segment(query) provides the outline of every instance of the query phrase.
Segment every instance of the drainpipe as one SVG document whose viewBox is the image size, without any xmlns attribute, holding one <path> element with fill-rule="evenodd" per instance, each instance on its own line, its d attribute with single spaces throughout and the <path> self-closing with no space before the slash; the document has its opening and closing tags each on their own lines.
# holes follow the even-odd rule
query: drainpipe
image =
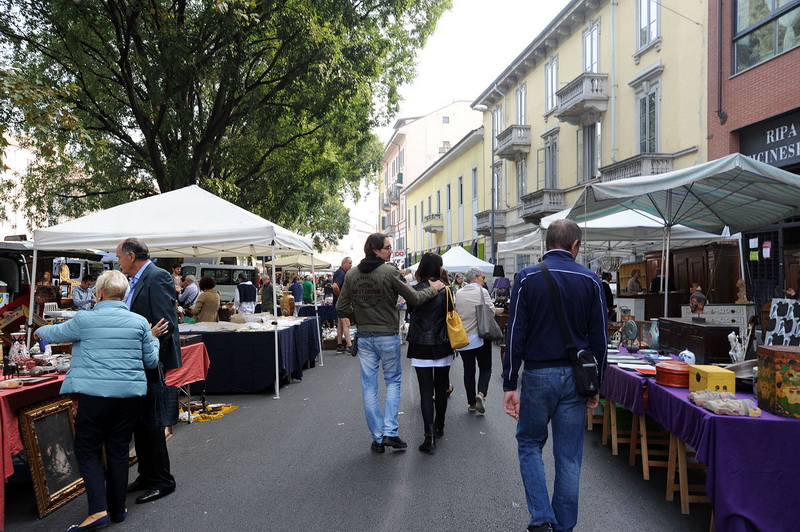
<svg viewBox="0 0 800 532">
<path fill-rule="evenodd" d="M 727 122 L 728 114 L 722 108 L 722 25 L 723 17 L 722 12 L 723 4 L 723 0 L 718 0 L 717 5 L 717 108 L 716 112 L 720 124 L 723 125 Z"/>
<path fill-rule="evenodd" d="M 616 101 L 615 98 L 616 89 L 615 68 L 615 8 L 616 2 L 613 0 L 610 3 L 610 18 L 611 50 L 611 77 L 610 81 L 611 87 L 610 95 L 611 99 L 611 145 L 610 150 L 612 163 L 616 163 L 616 131 L 615 108 Z"/>
</svg>

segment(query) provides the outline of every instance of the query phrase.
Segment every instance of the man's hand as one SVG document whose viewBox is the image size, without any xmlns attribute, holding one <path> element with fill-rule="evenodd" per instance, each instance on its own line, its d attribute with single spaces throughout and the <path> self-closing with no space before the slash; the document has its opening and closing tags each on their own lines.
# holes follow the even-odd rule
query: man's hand
<svg viewBox="0 0 800 532">
<path fill-rule="evenodd" d="M 441 291 L 445 287 L 444 283 L 440 280 L 436 280 L 431 282 L 430 281 L 430 286 L 434 287 L 437 291 Z"/>
<path fill-rule="evenodd" d="M 508 391 L 504 392 L 503 404 L 503 408 L 506 413 L 510 416 L 517 420 L 518 420 L 519 409 L 520 403 L 518 389 L 513 391 Z"/>
<path fill-rule="evenodd" d="M 587 408 L 593 409 L 597 407 L 599 404 L 599 394 L 588 398 L 587 401 Z"/>
<path fill-rule="evenodd" d="M 790 288 L 786 290 L 785 293 L 788 298 L 795 298 L 796 294 L 795 290 L 791 288 Z"/>
</svg>

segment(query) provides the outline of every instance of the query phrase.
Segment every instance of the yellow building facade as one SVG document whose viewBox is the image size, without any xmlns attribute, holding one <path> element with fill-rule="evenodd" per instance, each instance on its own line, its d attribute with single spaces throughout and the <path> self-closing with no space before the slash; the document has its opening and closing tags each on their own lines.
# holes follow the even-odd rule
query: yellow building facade
<svg viewBox="0 0 800 532">
<path fill-rule="evenodd" d="M 407 231 L 406 238 L 411 263 L 417 262 L 424 251 L 432 251 L 442 253 L 453 246 L 459 245 L 481 257 L 484 245 L 476 231 L 474 214 L 489 208 L 489 198 L 483 193 L 488 185 L 488 159 L 483 145 L 484 141 L 483 127 L 470 132 L 425 171 L 403 191 L 406 209 Z"/>
<path fill-rule="evenodd" d="M 480 181 L 474 231 L 487 242 L 486 260 L 491 259 L 491 236 L 497 242 L 512 240 L 534 231 L 541 218 L 571 206 L 586 184 L 628 177 L 657 174 L 706 162 L 707 70 L 707 2 L 684 1 L 667 10 L 654 0 L 623 0 L 616 2 L 597 0 L 572 1 L 474 101 L 471 108 L 483 112 L 487 140 L 483 145 L 487 178 Z M 538 259 L 539 249 L 527 253 L 495 254 L 495 262 L 504 266 L 507 276 Z M 496 198 L 492 214 L 492 180 L 489 168 L 493 168 Z"/>
</svg>

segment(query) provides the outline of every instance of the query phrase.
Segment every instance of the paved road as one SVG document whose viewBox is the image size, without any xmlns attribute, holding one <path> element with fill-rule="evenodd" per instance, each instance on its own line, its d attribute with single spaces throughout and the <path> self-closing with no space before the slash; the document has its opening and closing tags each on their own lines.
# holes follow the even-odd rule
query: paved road
<svg viewBox="0 0 800 532">
<path fill-rule="evenodd" d="M 282 389 L 279 401 L 268 395 L 216 396 L 211 400 L 229 402 L 241 408 L 217 421 L 178 426 L 168 445 L 179 490 L 162 500 L 144 505 L 130 504 L 128 521 L 113 526 L 113 530 L 258 531 L 524 531 L 529 519 L 517 463 L 514 420 L 502 413 L 500 371 L 496 364 L 485 416 L 468 413 L 463 391 L 461 361 L 457 358 L 450 375 L 456 389 L 450 399 L 445 436 L 433 457 L 416 451 L 423 437 L 416 380 L 409 362 L 405 359 L 399 434 L 409 442 L 409 451 L 373 455 L 363 415 L 357 359 L 325 351 L 324 366 L 306 371 L 304 379 Z M 656 469 L 650 481 L 642 480 L 641 469 L 627 466 L 627 445 L 615 458 L 596 432 L 586 432 L 586 439 L 578 531 L 708 531 L 710 506 L 693 504 L 691 516 L 681 516 L 679 503 L 664 500 L 665 473 Z M 38 521 L 31 486 L 7 486 L 6 514 L 7 531 L 62 530 L 86 516 L 86 495 Z M 552 457 L 546 448 L 546 465 L 552 483 Z"/>
</svg>

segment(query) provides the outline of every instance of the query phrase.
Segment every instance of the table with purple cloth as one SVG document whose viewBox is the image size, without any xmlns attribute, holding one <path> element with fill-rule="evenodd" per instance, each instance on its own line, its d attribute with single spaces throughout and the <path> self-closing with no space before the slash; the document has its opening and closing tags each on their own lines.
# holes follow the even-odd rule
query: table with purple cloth
<svg viewBox="0 0 800 532">
<path fill-rule="evenodd" d="M 706 492 L 713 506 L 716 530 L 729 532 L 763 530 L 787 530 L 797 526 L 790 523 L 800 523 L 800 505 L 797 500 L 800 463 L 797 459 L 797 451 L 800 440 L 800 420 L 775 416 L 763 410 L 760 417 L 747 417 L 716 415 L 705 409 L 694 405 L 688 399 L 689 389 L 660 386 L 653 381 L 649 386 L 649 401 L 647 413 L 665 428 L 696 450 L 696 459 L 708 467 L 706 486 Z M 754 399 L 751 393 L 737 391 L 736 399 Z"/>
<path fill-rule="evenodd" d="M 332 305 L 318 305 L 316 308 L 312 305 L 302 305 L 304 306 L 299 306 L 297 314 L 300 317 L 308 317 L 318 315 L 322 321 L 331 320 L 335 320 L 338 318 L 335 307 Z"/>
<path fill-rule="evenodd" d="M 605 369 L 603 379 L 600 390 L 600 394 L 609 400 L 622 406 L 635 414 L 640 416 L 645 414 L 644 388 L 648 380 L 646 376 L 634 370 L 627 370 L 620 368 L 614 364 L 608 364 Z"/>
</svg>

